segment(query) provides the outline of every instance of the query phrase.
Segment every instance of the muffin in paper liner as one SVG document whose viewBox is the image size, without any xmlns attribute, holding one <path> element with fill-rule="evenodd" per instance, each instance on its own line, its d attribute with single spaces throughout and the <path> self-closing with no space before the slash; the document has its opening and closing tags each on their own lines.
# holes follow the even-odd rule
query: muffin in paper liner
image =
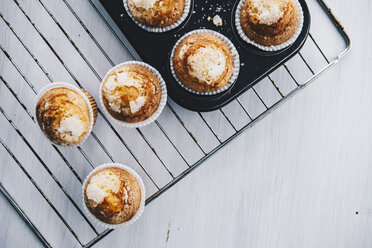
<svg viewBox="0 0 372 248">
<path fill-rule="evenodd" d="M 101 84 L 100 88 L 99 93 L 100 104 L 106 115 L 110 116 L 111 119 L 117 123 L 125 127 L 132 128 L 137 128 L 146 126 L 150 124 L 156 120 L 160 115 L 164 108 L 167 102 L 167 91 L 166 84 L 160 73 L 153 67 L 143 62 L 137 61 L 129 61 L 117 65 L 109 70 L 103 78 Z M 104 103 L 102 94 L 103 88 L 105 81 L 110 74 L 118 68 L 126 65 L 138 65 L 143 67 L 147 69 L 155 75 L 159 82 L 161 87 L 161 99 L 158 107 L 156 111 L 147 119 L 143 121 L 135 123 L 131 123 L 119 120 L 113 117 L 109 112 L 106 107 Z"/>
<path fill-rule="evenodd" d="M 105 228 L 114 229 L 124 226 L 128 226 L 132 224 L 139 219 L 143 212 L 144 212 L 146 196 L 145 187 L 143 182 L 140 176 L 131 168 L 127 166 L 117 163 L 107 163 L 97 167 L 89 173 L 84 182 L 82 186 L 82 202 L 84 210 L 89 217 L 94 221 Z M 108 168 L 117 168 L 122 169 L 126 171 L 132 175 L 137 181 L 140 187 L 141 191 L 141 202 L 138 210 L 134 216 L 128 221 L 118 224 L 109 224 L 104 222 L 100 220 L 91 213 L 87 206 L 85 202 L 85 191 L 86 185 L 90 178 L 96 173 L 102 170 Z"/>
<path fill-rule="evenodd" d="M 37 123 L 41 132 L 42 132 L 45 139 L 53 145 L 61 147 L 74 147 L 79 146 L 84 142 L 86 141 L 93 129 L 95 122 L 97 118 L 97 114 L 98 110 L 96 102 L 94 98 L 88 92 L 73 85 L 68 83 L 62 82 L 55 82 L 47 85 L 42 88 L 37 95 L 35 99 L 34 107 L 34 111 L 35 121 L 36 119 L 36 107 L 40 99 L 48 92 L 53 89 L 58 88 L 66 88 L 74 91 L 77 93 L 84 99 L 88 106 L 89 112 L 89 119 L 90 123 L 89 125 L 89 129 L 82 140 L 77 144 L 66 145 L 62 145 L 54 142 L 47 137 L 41 129 L 38 123 Z"/>
<path fill-rule="evenodd" d="M 269 52 L 273 52 L 281 50 L 291 45 L 296 41 L 300 34 L 302 30 L 304 21 L 304 16 L 303 11 L 301 5 L 298 1 L 299 0 L 293 0 L 297 3 L 299 10 L 299 23 L 297 28 L 295 32 L 290 39 L 283 43 L 278 45 L 272 46 L 267 46 L 259 44 L 253 40 L 248 37 L 244 31 L 241 25 L 241 11 L 243 6 L 246 1 L 247 0 L 240 0 L 240 1 L 237 7 L 235 15 L 235 25 L 238 33 L 241 38 L 246 42 L 260 49 L 261 50 Z"/>
<path fill-rule="evenodd" d="M 191 6 L 191 0 L 185 0 L 185 4 L 183 12 L 179 18 L 176 22 L 168 26 L 164 27 L 152 27 L 144 24 L 138 21 L 132 14 L 129 8 L 127 0 L 123 0 L 124 7 L 125 9 L 132 21 L 136 23 L 139 27 L 148 32 L 157 33 L 162 33 L 170 31 L 180 26 L 187 18 L 190 12 Z"/>
<path fill-rule="evenodd" d="M 239 76 L 240 68 L 240 59 L 239 54 L 233 43 L 229 39 L 223 35 L 215 31 L 206 29 L 199 29 L 190 32 L 181 37 L 176 43 L 173 48 L 171 53 L 170 60 L 170 68 L 173 76 L 179 85 L 189 92 L 199 95 L 213 95 L 218 94 L 225 91 L 231 87 L 235 82 Z M 182 83 L 177 76 L 174 67 L 173 58 L 177 47 L 183 40 L 189 36 L 196 34 L 200 34 L 201 33 L 207 33 L 213 35 L 223 41 L 230 51 L 233 58 L 233 73 L 230 79 L 225 86 L 215 91 L 207 92 L 201 92 L 191 89 Z"/>
</svg>

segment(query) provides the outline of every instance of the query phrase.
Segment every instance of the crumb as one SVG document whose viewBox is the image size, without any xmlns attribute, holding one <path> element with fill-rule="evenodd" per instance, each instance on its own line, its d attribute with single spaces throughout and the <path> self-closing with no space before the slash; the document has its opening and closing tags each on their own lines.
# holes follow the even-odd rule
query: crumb
<svg viewBox="0 0 372 248">
<path fill-rule="evenodd" d="M 208 21 L 211 21 L 212 19 L 209 15 L 207 18 Z"/>
<path fill-rule="evenodd" d="M 221 22 L 223 22 L 221 17 L 218 15 L 217 15 L 213 17 L 213 24 L 218 27 L 221 26 L 222 26 L 223 23 Z"/>
</svg>

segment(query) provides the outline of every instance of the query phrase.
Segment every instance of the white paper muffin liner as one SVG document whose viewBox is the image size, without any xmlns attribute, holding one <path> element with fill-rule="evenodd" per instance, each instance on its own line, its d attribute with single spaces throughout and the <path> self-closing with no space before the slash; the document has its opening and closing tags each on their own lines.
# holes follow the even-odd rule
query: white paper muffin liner
<svg viewBox="0 0 372 248">
<path fill-rule="evenodd" d="M 199 29 L 190 32 L 181 37 L 176 43 L 173 48 L 171 53 L 170 62 L 170 68 L 173 76 L 179 85 L 189 92 L 199 95 L 213 95 L 218 94 L 226 90 L 232 86 L 235 82 L 239 75 L 240 67 L 240 59 L 239 54 L 233 43 L 229 39 L 223 35 L 215 31 L 206 29 Z M 207 92 L 201 92 L 191 89 L 182 83 L 182 82 L 177 76 L 174 67 L 173 58 L 177 47 L 183 40 L 189 36 L 196 34 L 200 34 L 201 33 L 206 33 L 211 34 L 215 36 L 224 42 L 229 49 L 233 58 L 234 67 L 233 69 L 233 73 L 230 79 L 225 86 L 215 91 Z"/>
<path fill-rule="evenodd" d="M 57 88 L 66 88 L 74 91 L 80 95 L 86 102 L 88 106 L 89 112 L 89 116 L 90 120 L 89 129 L 82 140 L 77 144 L 65 145 L 58 144 L 49 139 L 40 128 L 39 123 L 38 125 L 40 130 L 43 134 L 44 137 L 52 144 L 61 147 L 74 147 L 79 146 L 84 142 L 86 141 L 92 131 L 94 124 L 94 119 L 93 108 L 88 98 L 82 90 L 75 86 L 68 83 L 60 82 L 55 82 L 47 85 L 40 90 L 35 99 L 34 107 L 34 111 L 35 121 L 37 116 L 36 111 L 36 107 L 41 97 L 51 90 Z"/>
<path fill-rule="evenodd" d="M 249 44 L 253 45 L 261 50 L 270 52 L 277 51 L 281 50 L 289 46 L 295 42 L 299 36 L 302 30 L 304 21 L 304 16 L 302 8 L 298 0 L 293 0 L 297 3 L 299 10 L 299 23 L 297 28 L 295 32 L 290 39 L 283 43 L 278 45 L 272 46 L 266 46 L 259 44 L 253 40 L 248 37 L 242 28 L 240 19 L 241 13 L 242 8 L 246 0 L 241 0 L 238 5 L 237 8 L 235 16 L 235 23 L 237 31 L 239 35 L 243 40 Z"/>
<path fill-rule="evenodd" d="M 185 0 L 185 4 L 183 12 L 179 18 L 176 22 L 168 26 L 159 28 L 153 27 L 148 26 L 140 22 L 134 17 L 130 11 L 128 3 L 128 0 L 123 0 L 124 8 L 125 6 L 126 11 L 132 20 L 140 27 L 145 30 L 149 32 L 157 33 L 161 33 L 169 31 L 174 29 L 181 25 L 186 19 L 190 12 L 191 6 L 191 0 Z"/>
<path fill-rule="evenodd" d="M 138 220 L 144 211 L 145 205 L 145 198 L 146 200 L 145 193 L 146 195 L 144 183 L 141 178 L 134 170 L 127 166 L 121 164 L 115 163 L 107 163 L 97 167 L 89 173 L 84 182 L 82 186 L 82 199 L 83 207 L 87 215 L 94 221 L 105 228 L 114 229 L 124 226 L 128 226 L 132 224 L 137 220 Z M 100 171 L 107 168 L 117 168 L 122 169 L 128 172 L 133 176 L 135 177 L 139 184 L 141 191 L 141 202 L 138 210 L 134 217 L 128 221 L 118 224 L 109 224 L 104 222 L 100 220 L 91 213 L 87 206 L 85 202 L 85 188 L 87 183 L 92 176 L 99 171 Z"/>
<path fill-rule="evenodd" d="M 100 88 L 99 93 L 100 104 L 106 115 L 110 116 L 111 119 L 117 123 L 125 127 L 132 128 L 136 128 L 143 127 L 150 124 L 156 120 L 160 115 L 164 108 L 167 102 L 167 91 L 166 84 L 160 73 L 153 67 L 143 62 L 137 61 L 129 61 L 117 65 L 109 70 L 106 74 L 102 80 Z M 161 87 L 161 99 L 158 107 L 156 111 L 147 119 L 143 121 L 135 123 L 130 123 L 119 120 L 113 117 L 109 112 L 104 104 L 103 99 L 102 92 L 104 83 L 109 75 L 118 68 L 127 65 L 138 65 L 143 67 L 151 71 L 155 75 L 159 82 Z"/>
</svg>

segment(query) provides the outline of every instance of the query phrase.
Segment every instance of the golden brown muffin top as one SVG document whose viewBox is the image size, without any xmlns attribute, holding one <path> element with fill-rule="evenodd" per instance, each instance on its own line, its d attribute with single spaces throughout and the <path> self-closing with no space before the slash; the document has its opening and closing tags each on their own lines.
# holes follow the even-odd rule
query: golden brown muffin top
<svg viewBox="0 0 372 248">
<path fill-rule="evenodd" d="M 161 86 L 156 76 L 148 69 L 140 65 L 124 65 L 117 68 L 106 77 L 103 84 L 101 93 L 103 102 L 107 110 L 115 119 L 130 123 L 135 123 L 143 121 L 149 118 L 157 109 L 160 103 L 161 97 Z"/>
<path fill-rule="evenodd" d="M 148 26 L 155 27 L 159 28 L 168 26 L 176 22 L 181 16 L 184 10 L 185 4 L 185 0 L 126 0 L 128 4 L 129 9 L 134 18 L 143 24 Z"/>
<path fill-rule="evenodd" d="M 82 141 L 89 130 L 90 126 L 90 116 L 88 104 L 80 94 L 68 88 L 61 87 L 52 89 L 45 93 L 39 100 L 36 106 L 36 118 L 41 129 L 47 137 L 49 139 L 54 143 L 61 145 L 75 145 Z"/>
<path fill-rule="evenodd" d="M 276 45 L 276 43 L 282 43 L 291 37 L 298 25 L 298 8 L 297 3 L 293 0 L 247 0 L 244 4 L 241 11 L 241 25 L 246 34 L 258 42 L 265 37 L 268 37 L 267 44 L 262 44 L 264 45 Z M 276 41 L 272 44 L 270 37 L 281 36 L 282 34 L 283 38 Z M 263 36 L 258 38 L 255 36 Z M 264 39 L 262 43 L 266 43 Z M 289 36 L 285 33 L 289 33 Z"/>
<path fill-rule="evenodd" d="M 86 185 L 84 192 L 84 196 L 85 202 L 90 212 L 101 221 L 110 224 L 119 224 L 128 221 L 134 217 L 140 207 L 141 201 L 141 189 L 138 182 L 134 176 L 125 170 L 120 168 L 113 167 L 111 168 L 107 168 L 97 172 L 90 178 Z"/>
<path fill-rule="evenodd" d="M 200 92 L 208 92 L 215 91 L 225 86 L 231 78 L 233 73 L 234 65 L 232 54 L 226 44 L 220 39 L 212 34 L 204 33 L 198 33 L 187 37 L 176 47 L 173 59 L 174 69 L 178 78 L 184 85 L 193 90 Z"/>
</svg>

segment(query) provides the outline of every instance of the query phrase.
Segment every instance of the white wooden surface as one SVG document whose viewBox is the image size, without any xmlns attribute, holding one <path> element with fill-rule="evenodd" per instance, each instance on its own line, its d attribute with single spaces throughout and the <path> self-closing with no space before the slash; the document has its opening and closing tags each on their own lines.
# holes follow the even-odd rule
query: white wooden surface
<svg viewBox="0 0 372 248">
<path fill-rule="evenodd" d="M 98 243 L 98 247 L 371 247 L 372 209 L 372 159 L 370 151 L 372 147 L 372 120 L 370 112 L 372 87 L 369 75 L 372 64 L 371 4 L 367 1 L 344 1 L 329 0 L 329 4 L 347 28 L 354 42 L 354 49 L 342 62 L 309 87 L 225 148 L 186 178 L 148 206 L 142 218 L 131 227 L 115 231 Z M 0 10 L 3 16 L 0 20 L 0 75 L 28 110 L 32 109 L 34 93 L 30 85 L 37 91 L 51 81 L 77 81 L 92 93 L 97 92 L 100 79 L 111 66 L 129 58 L 120 42 L 87 0 L 61 0 L 19 1 L 19 6 L 12 0 L 2 0 Z M 4 115 L 0 113 L 0 137 L 12 151 L 20 163 L 27 169 L 49 199 L 85 244 L 96 235 L 71 203 L 75 202 L 81 209 L 79 177 L 84 178 L 93 166 L 113 160 L 133 166 L 144 178 L 149 195 L 171 180 L 171 174 L 167 172 L 137 131 L 124 129 L 113 124 L 113 128 L 100 116 L 94 131 L 96 138 L 91 138 L 79 149 L 61 149 L 59 154 L 40 135 L 32 119 L 2 81 L 0 81 L 0 105 L 23 135 L 24 141 Z M 233 122 L 229 126 L 221 111 L 201 115 L 210 122 L 216 138 L 203 123 L 199 115 L 191 113 L 171 104 L 185 122 L 185 126 L 196 136 L 202 149 L 198 148 L 186 133 L 183 139 L 177 139 L 179 123 L 168 107 L 158 120 L 177 147 L 183 147 L 184 161 L 155 124 L 141 130 L 155 148 L 162 144 L 165 148 L 158 150 L 160 159 L 175 176 L 181 173 L 189 163 L 193 163 L 218 144 L 218 139 L 223 141 L 250 120 L 235 117 L 243 116 L 241 107 L 236 102 L 222 110 Z M 78 247 L 77 242 L 4 148 L 0 144 L 0 180 L 50 242 L 57 247 Z M 40 245 L 32 233 L 2 196 L 0 196 L 0 247 L 36 247 Z M 330 59 L 340 50 L 340 44 L 328 41 L 333 37 L 326 21 L 317 15 L 315 0 L 308 0 L 313 9 L 313 26 L 324 27 L 311 30 Z M 240 98 L 242 104 L 253 118 L 261 112 L 262 104 L 250 96 L 252 90 Z M 285 94 L 295 87 L 286 73 L 279 70 L 270 75 Z M 311 75 L 298 56 L 287 64 L 297 79 L 305 79 Z M 318 69 L 326 63 L 313 54 L 313 43 L 308 42 L 303 49 L 303 55 L 313 67 Z M 265 87 L 261 83 L 254 88 L 264 97 L 275 98 L 276 91 Z M 135 158 L 140 159 L 153 178 L 152 182 L 136 163 Z M 42 165 L 47 164 L 56 177 L 54 181 Z M 78 177 L 64 163 L 62 156 L 70 162 Z M 71 199 L 56 185 L 56 180 L 61 183 Z M 133 149 L 134 157 L 125 147 L 122 140 Z M 39 157 L 35 156 L 24 140 L 28 141 Z M 118 130 L 119 136 L 113 133 L 113 129 Z M 103 150 L 99 142 L 108 148 Z"/>
</svg>

